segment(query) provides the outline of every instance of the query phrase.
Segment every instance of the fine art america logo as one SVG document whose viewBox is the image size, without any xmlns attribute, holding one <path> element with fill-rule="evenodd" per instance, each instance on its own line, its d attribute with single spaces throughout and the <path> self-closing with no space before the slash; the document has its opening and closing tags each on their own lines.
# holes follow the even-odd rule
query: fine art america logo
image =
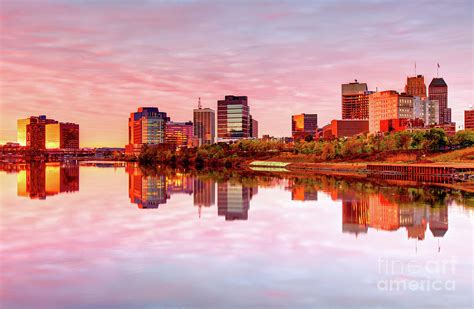
<svg viewBox="0 0 474 309">
<path fill-rule="evenodd" d="M 406 260 L 388 259 L 380 258 L 378 261 L 378 274 L 380 279 L 377 283 L 377 289 L 381 291 L 395 292 L 408 291 L 419 292 L 442 291 L 455 291 L 455 282 L 454 278 L 456 262 L 455 257 L 449 259 L 441 260 Z"/>
</svg>

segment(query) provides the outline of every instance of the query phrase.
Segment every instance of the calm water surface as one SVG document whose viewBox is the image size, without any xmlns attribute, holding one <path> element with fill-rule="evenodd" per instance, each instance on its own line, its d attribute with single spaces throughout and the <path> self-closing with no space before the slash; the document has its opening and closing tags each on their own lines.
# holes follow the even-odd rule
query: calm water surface
<svg viewBox="0 0 474 309">
<path fill-rule="evenodd" d="M 212 173 L 196 175 L 175 171 L 153 171 L 122 164 L 89 164 L 80 165 L 39 164 L 3 166 L 0 176 L 1 189 L 0 238 L 0 304 L 2 308 L 191 307 L 314 307 L 319 306 L 347 307 L 374 306 L 471 307 L 473 276 L 473 196 L 458 191 L 418 186 L 402 187 L 326 177 L 300 178 L 242 177 L 235 173 Z"/>
</svg>

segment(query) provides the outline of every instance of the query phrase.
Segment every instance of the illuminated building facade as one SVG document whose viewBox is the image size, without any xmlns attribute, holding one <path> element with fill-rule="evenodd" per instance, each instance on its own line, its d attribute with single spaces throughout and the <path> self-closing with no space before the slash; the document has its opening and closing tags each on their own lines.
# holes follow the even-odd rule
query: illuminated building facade
<svg viewBox="0 0 474 309">
<path fill-rule="evenodd" d="M 474 130 L 474 109 L 470 109 L 472 110 L 465 110 L 464 115 L 464 129 Z"/>
<path fill-rule="evenodd" d="M 199 108 L 193 110 L 194 133 L 198 140 L 200 145 L 207 145 L 215 143 L 215 111 L 209 108 L 201 108 L 199 105 Z"/>
<path fill-rule="evenodd" d="M 367 133 L 369 130 L 369 120 L 332 120 L 330 124 L 327 125 L 322 128 L 322 137 L 325 139 L 339 138 L 346 137 L 351 137 L 360 134 Z"/>
<path fill-rule="evenodd" d="M 385 119 L 380 121 L 380 132 L 386 133 L 391 132 L 399 132 L 404 131 L 410 129 L 420 129 L 424 127 L 424 123 L 422 119 L 418 119 L 417 119 L 395 118 L 397 119 Z"/>
<path fill-rule="evenodd" d="M 130 114 L 128 125 L 128 130 L 129 144 L 127 145 L 125 150 L 126 154 L 138 154 L 144 144 L 151 145 L 157 145 L 165 142 L 165 138 L 166 122 L 168 122 L 169 118 L 165 112 L 160 112 L 158 108 L 152 107 L 140 107 L 137 112 Z"/>
<path fill-rule="evenodd" d="M 304 114 L 292 115 L 292 135 L 294 139 L 304 139 L 308 136 L 315 137 L 317 132 L 318 126 L 318 114 L 308 114 L 302 113 Z"/>
<path fill-rule="evenodd" d="M 369 118 L 369 112 L 368 107 L 369 103 L 368 98 L 369 93 L 366 83 L 359 83 L 356 79 L 354 83 L 342 84 L 341 88 L 342 108 L 342 119 L 352 119 L 363 120 Z"/>
<path fill-rule="evenodd" d="M 193 122 L 167 122 L 165 132 L 165 141 L 167 144 L 171 144 L 179 147 L 183 147 L 192 146 L 192 142 L 194 134 Z"/>
<path fill-rule="evenodd" d="M 413 101 L 413 116 L 410 118 L 417 119 L 423 119 L 425 126 L 434 125 L 438 123 L 439 119 L 439 101 L 430 99 L 425 97 L 414 96 Z"/>
<path fill-rule="evenodd" d="M 22 146 L 26 146 L 31 149 L 45 149 L 46 142 L 46 138 L 45 125 L 51 123 L 58 123 L 51 119 L 47 119 L 45 115 L 41 115 L 39 116 L 32 116 L 28 118 L 24 119 L 17 119 L 17 139 L 18 143 Z"/>
<path fill-rule="evenodd" d="M 429 86 L 429 96 L 430 100 L 437 100 L 439 103 L 439 117 L 438 124 L 447 124 L 451 123 L 451 113 L 448 109 L 448 87 L 446 83 L 443 78 L 433 78 Z"/>
<path fill-rule="evenodd" d="M 380 131 L 380 120 L 403 118 L 409 119 L 413 117 L 413 96 L 405 94 L 399 94 L 398 92 L 391 90 L 378 92 L 369 95 L 369 132 L 374 133 Z"/>
<path fill-rule="evenodd" d="M 411 77 L 407 77 L 407 82 L 405 86 L 405 93 L 406 93 L 410 95 L 425 98 L 427 97 L 426 86 L 424 80 L 424 76 L 422 75 L 416 75 L 418 76 Z"/>
<path fill-rule="evenodd" d="M 72 123 L 52 123 L 50 124 L 46 124 L 45 129 L 46 135 L 46 149 L 79 149 L 79 125 Z"/>
<path fill-rule="evenodd" d="M 218 138 L 221 140 L 230 140 L 241 139 L 250 137 L 249 109 L 247 96 L 239 96 L 227 95 L 224 100 L 218 100 L 217 121 Z"/>
</svg>

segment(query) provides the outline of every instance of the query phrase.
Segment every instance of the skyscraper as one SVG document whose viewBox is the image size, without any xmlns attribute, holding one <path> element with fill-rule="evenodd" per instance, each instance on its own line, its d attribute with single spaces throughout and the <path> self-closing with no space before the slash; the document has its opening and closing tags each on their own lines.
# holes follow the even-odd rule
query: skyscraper
<svg viewBox="0 0 474 309">
<path fill-rule="evenodd" d="M 439 100 L 439 119 L 438 124 L 444 124 L 451 122 L 450 116 L 450 112 L 446 109 L 448 109 L 448 87 L 446 83 L 443 78 L 433 78 L 429 86 L 429 98 L 432 100 Z"/>
<path fill-rule="evenodd" d="M 405 86 L 405 93 L 406 93 L 413 96 L 417 96 L 423 98 L 427 96 L 426 90 L 426 86 L 424 80 L 424 76 L 422 75 L 416 75 L 418 76 L 411 77 L 407 77 L 407 83 Z"/>
<path fill-rule="evenodd" d="M 227 95 L 224 100 L 218 100 L 217 122 L 218 132 L 218 138 L 224 140 L 248 138 L 250 137 L 249 112 L 248 100 L 247 96 L 239 96 Z"/>
<path fill-rule="evenodd" d="M 292 135 L 294 139 L 304 139 L 308 136 L 315 137 L 317 131 L 318 125 L 317 119 L 319 115 L 315 114 L 308 114 L 302 113 L 304 114 L 292 115 Z"/>
<path fill-rule="evenodd" d="M 468 130 L 474 130 L 474 109 L 469 109 L 471 110 L 465 110 L 464 125 L 464 129 Z"/>
<path fill-rule="evenodd" d="M 202 108 L 200 104 L 200 99 L 198 109 L 193 110 L 194 133 L 199 141 L 199 145 L 213 144 L 215 141 L 215 111 L 209 108 Z"/>
<path fill-rule="evenodd" d="M 151 145 L 157 145 L 165 142 L 165 136 L 166 122 L 170 120 L 165 112 L 159 112 L 159 109 L 154 107 L 140 107 L 137 112 L 131 114 L 128 123 L 129 139 L 129 143 L 126 147 L 126 154 L 138 154 L 144 144 Z"/>
<path fill-rule="evenodd" d="M 367 83 L 359 83 L 356 79 L 354 83 L 342 84 L 341 88 L 342 92 L 342 119 L 368 119 L 369 115 L 368 106 L 368 95 L 371 93 L 367 91 Z"/>
<path fill-rule="evenodd" d="M 380 131 L 380 121 L 383 120 L 404 118 L 407 119 L 411 119 L 413 115 L 413 96 L 405 94 L 399 94 L 398 92 L 391 90 L 378 92 L 369 95 L 369 132 L 374 133 Z"/>
</svg>

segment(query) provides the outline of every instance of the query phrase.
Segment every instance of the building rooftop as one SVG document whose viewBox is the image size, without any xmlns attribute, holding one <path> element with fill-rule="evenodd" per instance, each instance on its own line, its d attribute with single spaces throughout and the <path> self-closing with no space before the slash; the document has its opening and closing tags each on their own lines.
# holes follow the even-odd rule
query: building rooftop
<svg viewBox="0 0 474 309">
<path fill-rule="evenodd" d="M 443 87 L 441 86 L 447 87 L 447 85 L 443 78 L 433 78 L 429 86 L 432 87 L 432 86 L 439 87 Z"/>
</svg>

